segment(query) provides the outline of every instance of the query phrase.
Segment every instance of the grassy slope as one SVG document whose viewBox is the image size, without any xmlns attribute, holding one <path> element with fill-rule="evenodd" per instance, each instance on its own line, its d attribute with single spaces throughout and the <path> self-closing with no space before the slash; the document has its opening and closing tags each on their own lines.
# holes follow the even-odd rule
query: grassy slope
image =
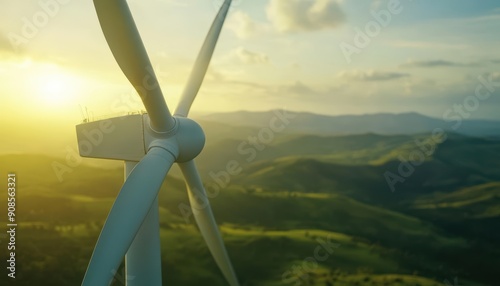
<svg viewBox="0 0 500 286">
<path fill-rule="evenodd" d="M 314 283 L 325 283 L 335 281 L 335 285 L 364 285 L 370 281 L 374 285 L 414 285 L 411 279 L 417 279 L 421 285 L 433 285 L 426 279 L 413 276 L 392 276 L 417 272 L 428 277 L 449 277 L 458 271 L 457 265 L 450 262 L 470 247 L 470 243 L 459 237 L 451 237 L 443 228 L 442 222 L 452 222 L 457 212 L 470 211 L 478 229 L 484 228 L 484 220 L 497 216 L 498 199 L 496 195 L 497 183 L 463 189 L 457 192 L 446 191 L 419 197 L 407 212 L 397 208 L 390 210 L 382 203 L 395 195 L 384 189 L 387 195 L 373 192 L 386 187 L 380 171 L 393 165 L 371 166 L 347 166 L 328 164 L 312 160 L 280 159 L 272 164 L 256 163 L 245 170 L 249 176 L 241 180 L 234 180 L 232 187 L 221 192 L 212 202 L 218 222 L 224 224 L 223 231 L 237 271 L 246 285 L 283 284 L 283 273 L 312 255 L 317 243 L 316 238 L 331 235 L 340 246 L 331 257 L 312 270 L 308 277 L 314 277 Z M 19 221 L 23 222 L 19 238 L 23 246 L 19 255 L 27 262 L 20 271 L 25 276 L 18 281 L 27 285 L 42 277 L 51 285 L 72 285 L 65 282 L 80 280 L 103 221 L 122 182 L 122 170 L 93 168 L 84 164 L 74 167 L 60 183 L 51 167 L 55 159 L 49 157 L 16 155 L 0 157 L 0 172 L 17 171 L 19 183 Z M 161 192 L 160 198 L 165 281 L 175 285 L 198 285 L 207 281 L 212 285 L 224 285 L 223 280 L 193 224 L 185 224 L 178 207 L 180 203 L 187 203 L 183 182 L 169 177 Z M 437 184 L 444 180 L 460 180 L 461 167 L 479 177 L 494 178 L 495 174 L 485 173 L 479 162 L 475 167 L 467 162 L 497 158 L 491 144 L 483 141 L 468 142 L 487 150 L 476 148 L 473 158 L 460 144 L 441 147 L 422 174 L 416 173 L 416 181 L 423 177 Z M 475 277 L 483 281 L 489 277 L 478 277 L 473 268 L 465 276 Z M 490 261 L 491 257 L 473 257 L 469 260 Z M 255 187 L 238 187 L 239 182 L 247 186 L 253 185 L 263 187 L 263 192 Z M 77 253 L 70 259 L 61 259 L 71 252 Z M 436 170 L 442 172 L 429 177 L 426 173 Z M 436 206 L 432 213 L 428 212 L 430 204 Z M 71 270 L 61 264 L 75 265 Z M 461 156 L 456 157 L 456 150 L 462 150 Z M 47 273 L 56 273 L 48 278 Z"/>
</svg>

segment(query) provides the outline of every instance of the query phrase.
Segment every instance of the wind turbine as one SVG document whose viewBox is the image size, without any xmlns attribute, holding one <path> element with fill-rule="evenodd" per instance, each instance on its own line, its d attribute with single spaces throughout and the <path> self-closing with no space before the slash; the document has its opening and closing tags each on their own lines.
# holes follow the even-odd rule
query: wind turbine
<svg viewBox="0 0 500 286">
<path fill-rule="evenodd" d="M 95 286 L 108 285 L 113 278 L 124 256 L 126 256 L 126 275 L 134 278 L 127 281 L 128 286 L 137 285 L 141 286 L 158 285 L 162 283 L 157 195 L 166 175 L 173 164 L 178 163 L 187 184 L 188 194 L 194 217 L 213 257 L 230 285 L 239 284 L 216 223 L 201 180 L 193 159 L 201 152 L 205 142 L 205 136 L 200 126 L 192 120 L 187 118 L 190 108 L 200 88 L 230 6 L 231 0 L 224 1 L 206 37 L 178 106 L 173 116 L 169 112 L 157 79 L 128 6 L 126 0 L 94 0 L 94 4 L 103 33 L 114 57 L 123 72 L 139 94 L 148 114 L 137 114 L 80 124 L 76 126 L 80 156 L 85 157 L 125 160 L 125 181 L 110 211 L 97 242 L 82 284 L 86 286 Z"/>
</svg>

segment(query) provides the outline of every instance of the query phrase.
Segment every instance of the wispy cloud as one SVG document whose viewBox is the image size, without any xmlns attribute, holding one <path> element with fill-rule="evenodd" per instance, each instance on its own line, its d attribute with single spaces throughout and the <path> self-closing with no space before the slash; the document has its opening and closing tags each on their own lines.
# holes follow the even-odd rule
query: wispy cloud
<svg viewBox="0 0 500 286">
<path fill-rule="evenodd" d="M 288 85 L 284 85 L 279 87 L 278 89 L 279 93 L 281 93 L 285 95 L 306 96 L 310 96 L 319 94 L 320 92 L 305 84 L 300 81 L 296 81 L 295 83 Z"/>
<path fill-rule="evenodd" d="M 423 61 L 410 61 L 401 65 L 401 67 L 412 68 L 427 68 L 446 67 L 470 67 L 479 66 L 479 64 L 477 63 L 462 63 L 445 60 L 425 60 Z"/>
<path fill-rule="evenodd" d="M 410 74 L 406 73 L 392 72 L 382 71 L 370 70 L 366 71 L 356 70 L 351 70 L 349 71 L 344 71 L 337 73 L 337 77 L 345 80 L 364 81 L 386 81 L 410 77 Z"/>
<path fill-rule="evenodd" d="M 428 49 L 451 50 L 449 49 L 456 50 L 462 50 L 468 48 L 469 46 L 465 44 L 459 44 L 441 43 L 437 42 L 417 41 L 404 41 L 398 40 L 396 41 L 391 41 L 388 45 L 392 47 L 403 48 Z"/>
<path fill-rule="evenodd" d="M 269 63 L 269 58 L 266 54 L 257 52 L 250 51 L 242 47 L 238 47 L 234 52 L 234 55 L 242 62 L 248 64 L 265 64 Z"/>
<path fill-rule="evenodd" d="M 286 33 L 289 32 L 312 31 L 334 28 L 345 22 L 346 17 L 338 2 L 334 0 L 315 0 L 311 1 L 295 0 L 271 0 L 267 10 L 268 18 L 277 31 Z"/>
<path fill-rule="evenodd" d="M 267 33 L 270 29 L 270 25 L 266 23 L 261 23 L 256 21 L 249 15 L 241 11 L 235 11 L 230 17 L 227 24 L 228 28 L 234 32 L 236 36 L 242 39 L 246 39 L 257 36 Z"/>
</svg>

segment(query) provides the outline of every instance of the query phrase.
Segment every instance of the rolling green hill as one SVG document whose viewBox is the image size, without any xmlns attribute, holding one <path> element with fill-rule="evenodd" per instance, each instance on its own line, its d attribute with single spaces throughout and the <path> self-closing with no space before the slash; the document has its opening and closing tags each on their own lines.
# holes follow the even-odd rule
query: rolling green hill
<svg viewBox="0 0 500 286">
<path fill-rule="evenodd" d="M 424 139 L 425 135 L 382 136 L 373 134 L 337 137 L 322 137 L 307 135 L 283 135 L 262 150 L 256 159 L 241 165 L 241 174 L 230 177 L 228 184 L 210 201 L 242 285 L 441 285 L 458 277 L 460 285 L 496 285 L 496 264 L 499 254 L 500 196 L 500 143 L 494 140 L 451 135 L 402 183 L 398 184 L 395 192 L 391 192 L 384 177 L 386 171 L 398 172 L 400 154 L 406 156 L 416 149 L 414 141 Z M 0 156 L 0 174 L 15 171 L 18 181 L 18 258 L 23 261 L 18 270 L 17 285 L 79 285 L 104 220 L 123 181 L 123 168 L 97 167 L 95 161 L 67 160 L 55 157 L 31 154 Z M 163 272 L 166 285 L 225 285 L 225 281 L 210 255 L 191 217 L 183 215 L 182 206 L 188 205 L 184 182 L 176 176 L 168 176 L 160 192 L 160 205 Z M 198 160 L 208 187 L 215 182 L 209 171 L 219 172 L 228 160 L 246 161 L 236 151 L 236 155 L 227 152 L 216 161 L 204 156 Z M 242 142 L 236 137 L 231 140 L 223 140 L 206 148 L 231 150 L 231 144 Z M 326 258 L 314 257 L 317 246 L 331 250 Z M 124 273 L 119 270 L 112 285 L 123 285 Z M 6 205 L 6 197 L 0 197 L 0 204 Z M 5 208 L 0 213 L 5 218 Z"/>
</svg>

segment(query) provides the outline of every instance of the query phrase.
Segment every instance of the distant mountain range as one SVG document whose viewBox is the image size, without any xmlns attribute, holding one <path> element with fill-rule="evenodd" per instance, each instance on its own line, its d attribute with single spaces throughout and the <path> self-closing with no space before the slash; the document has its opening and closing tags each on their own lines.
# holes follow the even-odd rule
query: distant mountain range
<svg viewBox="0 0 500 286">
<path fill-rule="evenodd" d="M 412 134 L 432 132 L 434 129 L 439 128 L 457 133 L 474 136 L 500 136 L 500 121 L 488 120 L 462 120 L 458 124 L 459 118 L 454 118 L 447 121 L 442 119 L 434 118 L 422 115 L 414 112 L 397 114 L 384 113 L 361 115 L 349 115 L 331 116 L 302 112 L 287 112 L 289 122 L 286 126 L 285 132 L 292 133 L 322 135 L 343 135 L 373 133 L 386 135 L 403 134 Z M 227 113 L 217 113 L 198 117 L 203 121 L 209 121 L 222 123 L 234 126 L 263 127 L 267 127 L 275 117 L 279 118 L 285 116 L 283 111 L 277 110 L 261 112 L 238 111 Z"/>
<path fill-rule="evenodd" d="M 388 135 L 408 135 L 423 134 L 431 132 L 437 128 L 442 128 L 448 132 L 480 137 L 492 136 L 500 138 L 500 121 L 484 120 L 463 120 L 459 128 L 453 129 L 456 122 L 449 122 L 415 113 L 390 114 L 386 113 L 363 115 L 349 115 L 331 116 L 301 112 L 294 112 L 284 113 L 278 109 L 264 112 L 256 112 L 242 111 L 201 115 L 195 117 L 202 126 L 207 136 L 206 147 L 232 139 L 240 142 L 252 135 L 256 135 L 265 128 L 273 124 L 283 129 L 275 134 L 273 144 L 277 143 L 280 137 L 289 140 L 291 135 L 298 136 L 311 135 L 323 137 L 343 135 L 365 135 L 369 134 Z M 16 135 L 3 138 L 0 144 L 0 154 L 25 153 L 44 153 L 59 156 L 66 156 L 66 151 L 68 146 L 76 151 L 76 140 L 73 127 L 65 124 L 64 128 L 58 127 L 30 129 L 30 139 L 23 133 L 17 133 L 15 126 L 6 127 L 9 132 Z M 283 116 L 288 123 L 283 125 L 281 117 Z M 31 144 L 33 137 L 38 144 Z"/>
</svg>

